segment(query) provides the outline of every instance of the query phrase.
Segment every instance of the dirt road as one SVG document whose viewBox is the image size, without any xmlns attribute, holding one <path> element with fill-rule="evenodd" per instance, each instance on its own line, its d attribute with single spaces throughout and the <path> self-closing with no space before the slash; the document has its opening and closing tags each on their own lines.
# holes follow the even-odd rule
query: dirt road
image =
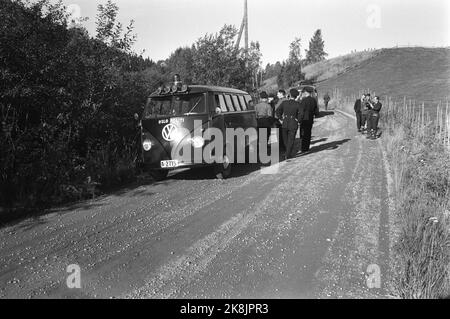
<svg viewBox="0 0 450 319">
<path fill-rule="evenodd" d="M 381 151 L 377 141 L 369 141 L 357 133 L 352 119 L 338 113 L 319 118 L 313 131 L 313 146 L 310 154 L 281 163 L 277 174 L 264 175 L 254 166 L 241 166 L 236 168 L 232 177 L 224 181 L 216 180 L 206 173 L 186 171 L 177 173 L 164 182 L 140 186 L 1 229 L 0 234 L 0 297 L 43 298 L 50 297 L 117 298 L 287 298 L 384 297 L 388 296 L 390 246 L 387 182 Z M 67 288 L 67 265 L 78 264 L 81 271 L 81 289 Z M 379 265 L 381 272 L 381 288 L 369 289 L 366 283 L 368 265 Z"/>
</svg>

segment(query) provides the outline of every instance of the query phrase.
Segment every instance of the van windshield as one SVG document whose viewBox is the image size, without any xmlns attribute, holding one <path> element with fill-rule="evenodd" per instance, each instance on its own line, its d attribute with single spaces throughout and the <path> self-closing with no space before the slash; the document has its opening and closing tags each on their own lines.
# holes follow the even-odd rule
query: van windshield
<svg viewBox="0 0 450 319">
<path fill-rule="evenodd" d="M 163 116 L 177 116 L 189 114 L 194 114 L 205 113 L 205 98 L 204 94 L 198 94 L 192 95 L 180 95 L 160 97 L 156 97 L 148 99 L 147 103 L 144 109 L 144 118 L 152 118 Z"/>
</svg>

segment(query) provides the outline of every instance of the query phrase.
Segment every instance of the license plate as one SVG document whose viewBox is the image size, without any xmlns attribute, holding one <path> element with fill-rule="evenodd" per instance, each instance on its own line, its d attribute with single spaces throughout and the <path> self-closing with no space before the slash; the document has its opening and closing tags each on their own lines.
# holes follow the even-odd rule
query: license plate
<svg viewBox="0 0 450 319">
<path fill-rule="evenodd" d="M 178 161 L 176 160 L 163 160 L 165 161 L 161 161 L 161 168 L 170 168 L 177 167 L 178 165 Z"/>
</svg>

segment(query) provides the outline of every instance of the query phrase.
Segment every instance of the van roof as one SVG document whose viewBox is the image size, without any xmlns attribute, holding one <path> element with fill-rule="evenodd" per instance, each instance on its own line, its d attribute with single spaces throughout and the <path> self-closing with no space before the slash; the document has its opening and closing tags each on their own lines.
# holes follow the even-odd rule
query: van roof
<svg viewBox="0 0 450 319">
<path fill-rule="evenodd" d="M 245 95 L 249 95 L 250 94 L 244 91 L 232 88 L 222 87 L 218 86 L 196 85 L 189 85 L 188 88 L 189 88 L 188 93 L 197 93 L 214 92 Z M 170 95 L 173 93 L 167 94 L 161 94 L 152 93 L 151 95 L 152 97 L 159 96 Z"/>
<path fill-rule="evenodd" d="M 248 93 L 242 90 L 231 88 L 216 86 L 196 85 L 190 85 L 189 88 L 189 92 L 193 92 L 197 93 L 202 92 L 218 92 L 229 93 L 240 94 L 244 94 L 248 95 Z"/>
<path fill-rule="evenodd" d="M 303 88 L 310 87 L 315 89 L 317 87 L 314 85 L 307 84 L 303 84 L 298 86 L 299 88 Z"/>
</svg>

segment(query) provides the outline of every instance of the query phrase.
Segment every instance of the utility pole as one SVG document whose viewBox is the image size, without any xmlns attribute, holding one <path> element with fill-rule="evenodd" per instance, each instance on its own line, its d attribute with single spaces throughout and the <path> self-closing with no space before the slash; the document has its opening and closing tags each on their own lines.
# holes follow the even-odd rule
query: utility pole
<svg viewBox="0 0 450 319">
<path fill-rule="evenodd" d="M 248 11 L 247 0 L 245 0 L 244 14 L 245 24 L 245 54 L 247 58 L 247 56 L 249 47 L 248 38 Z"/>
<path fill-rule="evenodd" d="M 248 11 L 247 0 L 244 0 L 244 15 L 236 43 L 236 44 L 235 48 L 238 49 L 239 47 L 243 32 L 245 31 L 245 36 L 244 34 L 245 40 L 245 56 L 247 57 L 249 47 L 248 42 Z"/>
</svg>

